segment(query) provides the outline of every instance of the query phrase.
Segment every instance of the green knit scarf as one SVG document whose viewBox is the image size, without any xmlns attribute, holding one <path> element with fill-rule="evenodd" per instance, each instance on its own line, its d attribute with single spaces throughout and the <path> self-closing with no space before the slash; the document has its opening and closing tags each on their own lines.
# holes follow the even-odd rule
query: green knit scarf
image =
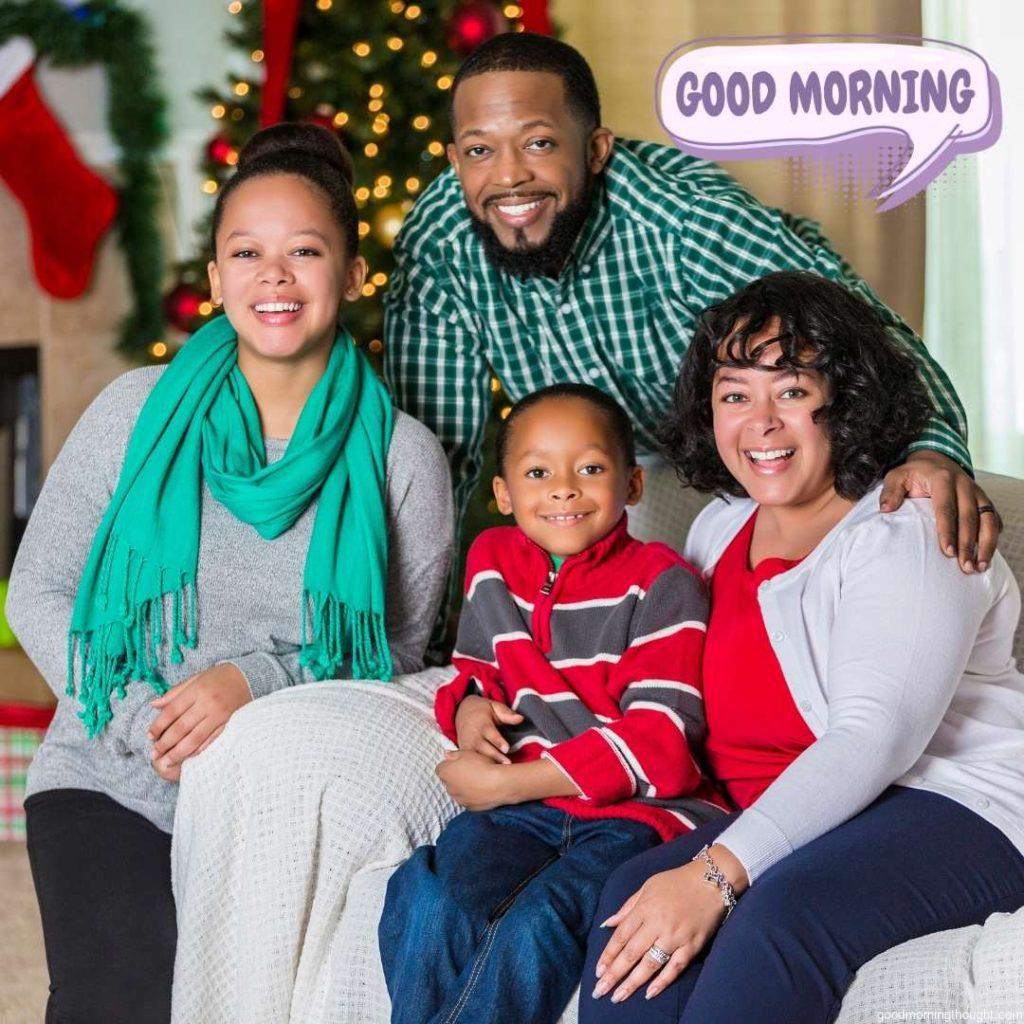
<svg viewBox="0 0 1024 1024">
<path fill-rule="evenodd" d="M 268 466 L 257 406 L 237 363 L 237 336 L 226 317 L 218 317 L 194 334 L 161 376 L 138 416 L 114 493 L 96 533 L 79 584 L 68 637 L 68 695 L 74 695 L 77 665 L 84 723 L 90 738 L 100 734 L 112 716 L 111 695 L 124 696 L 129 681 L 144 680 L 159 694 L 168 688 L 159 666 L 183 661 L 182 648 L 196 648 L 198 633 L 196 594 L 203 480 L 216 499 L 268 541 L 287 531 L 315 499 L 319 503 L 306 557 L 301 608 L 301 663 L 315 679 L 335 678 L 347 658 L 354 678 L 390 679 L 392 667 L 385 632 L 385 596 L 387 567 L 386 460 L 394 418 L 388 394 L 346 331 L 339 331 L 325 372 L 308 397 L 282 459 Z"/>
</svg>

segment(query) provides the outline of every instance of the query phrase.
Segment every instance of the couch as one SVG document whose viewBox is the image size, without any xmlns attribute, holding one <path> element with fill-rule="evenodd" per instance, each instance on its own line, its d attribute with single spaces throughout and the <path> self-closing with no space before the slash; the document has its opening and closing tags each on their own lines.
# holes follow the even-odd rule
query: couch
<svg viewBox="0 0 1024 1024">
<path fill-rule="evenodd" d="M 397 679 L 385 689 L 374 683 L 312 683 L 270 695 L 236 713 L 219 741 L 189 763 L 179 802 L 174 837 L 175 892 L 179 902 L 179 945 L 176 966 L 174 1024 L 387 1024 L 389 1005 L 376 943 L 376 931 L 389 875 L 416 845 L 432 841 L 442 825 L 457 809 L 432 774 L 444 748 L 430 709 L 439 670 Z M 886 952 L 861 969 L 844 1001 L 838 1024 L 874 1024 L 886 1020 L 1024 1020 L 1024 913 L 993 916 L 982 925 L 926 936 Z M 678 544 L 705 498 L 681 491 L 667 473 L 651 472 L 645 501 L 631 523 L 635 535 Z M 980 479 L 1006 522 L 1000 550 L 1024 581 L 1024 481 L 981 474 Z M 560 1024 L 577 1024 L 575 999 Z M 1024 654 L 1024 633 L 1018 627 L 1014 654 Z"/>
</svg>

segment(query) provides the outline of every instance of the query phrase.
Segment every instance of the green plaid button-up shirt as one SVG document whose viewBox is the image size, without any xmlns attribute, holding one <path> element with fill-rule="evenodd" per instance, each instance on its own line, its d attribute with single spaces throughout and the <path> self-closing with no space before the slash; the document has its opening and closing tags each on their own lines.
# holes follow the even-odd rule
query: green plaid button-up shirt
<svg viewBox="0 0 1024 1024">
<path fill-rule="evenodd" d="M 669 403 L 677 372 L 700 311 L 767 273 L 788 269 L 811 270 L 847 286 L 875 307 L 899 343 L 916 361 L 937 412 L 914 447 L 937 450 L 970 469 L 965 413 L 949 380 L 905 322 L 888 308 L 832 248 L 816 224 L 761 205 L 720 167 L 661 144 L 619 139 L 597 187 L 590 215 L 559 278 L 518 279 L 491 266 L 472 228 L 458 179 L 450 167 L 435 180 L 416 203 L 396 241 L 397 264 L 385 302 L 385 373 L 400 406 L 435 431 L 450 458 L 459 524 L 480 472 L 492 369 L 514 400 L 549 383 L 587 381 L 612 394 L 630 412 L 641 452 L 654 450 L 654 433 Z"/>
</svg>

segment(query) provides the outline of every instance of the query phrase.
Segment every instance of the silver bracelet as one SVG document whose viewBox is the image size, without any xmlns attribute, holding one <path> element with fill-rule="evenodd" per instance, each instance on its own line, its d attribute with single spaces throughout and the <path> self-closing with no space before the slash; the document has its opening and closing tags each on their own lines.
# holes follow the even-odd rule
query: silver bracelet
<svg viewBox="0 0 1024 1024">
<path fill-rule="evenodd" d="M 725 907 L 727 919 L 737 904 L 736 894 L 731 884 L 711 858 L 708 845 L 705 845 L 691 860 L 696 861 L 701 860 L 708 868 L 702 877 L 704 881 L 714 884 L 718 889 Z"/>
</svg>

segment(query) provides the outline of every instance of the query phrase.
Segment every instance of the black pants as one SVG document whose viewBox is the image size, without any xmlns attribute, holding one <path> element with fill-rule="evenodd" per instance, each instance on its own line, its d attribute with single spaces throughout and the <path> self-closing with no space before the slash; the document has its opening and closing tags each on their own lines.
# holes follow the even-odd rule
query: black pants
<svg viewBox="0 0 1024 1024">
<path fill-rule="evenodd" d="M 103 794 L 85 790 L 63 789 L 38 793 L 25 800 L 28 852 L 41 915 L 51 985 L 45 1024 L 166 1024 L 170 1019 L 172 977 L 177 933 L 170 872 L 171 836 Z"/>
</svg>

